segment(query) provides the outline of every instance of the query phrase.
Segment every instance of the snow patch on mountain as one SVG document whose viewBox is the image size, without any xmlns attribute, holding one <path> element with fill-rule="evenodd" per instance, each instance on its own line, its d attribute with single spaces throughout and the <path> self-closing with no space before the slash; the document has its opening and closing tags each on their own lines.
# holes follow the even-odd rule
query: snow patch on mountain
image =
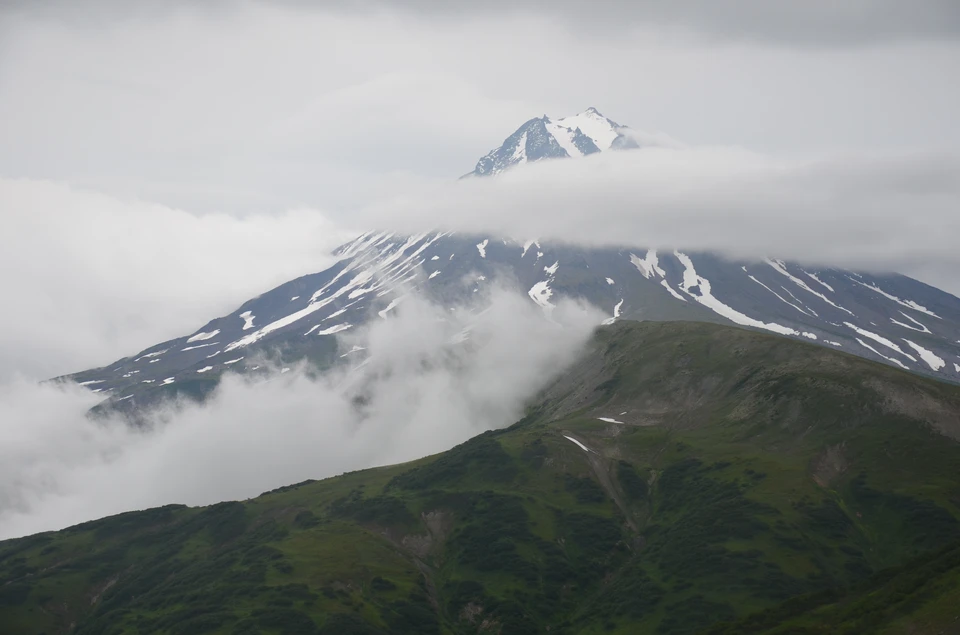
<svg viewBox="0 0 960 635">
<path fill-rule="evenodd" d="M 243 330 L 247 330 L 254 327 L 254 320 L 256 316 L 252 314 L 249 310 L 238 315 L 244 321 Z"/>
<path fill-rule="evenodd" d="M 907 369 L 906 365 L 905 365 L 898 359 L 886 356 L 879 352 L 877 349 L 863 341 L 862 339 L 856 338 L 857 342 L 874 353 L 878 356 L 891 362 L 896 364 L 902 368 Z"/>
<path fill-rule="evenodd" d="M 592 141 L 600 151 L 609 150 L 619 135 L 616 124 L 599 113 L 596 109 L 591 107 L 581 113 L 563 118 L 556 121 L 559 126 L 571 131 L 578 129 Z"/>
<path fill-rule="evenodd" d="M 888 293 L 875 284 L 871 284 L 865 283 L 852 277 L 848 276 L 850 280 L 887 298 L 905 307 L 921 312 L 938 319 L 942 319 L 940 316 L 923 306 L 911 300 L 904 300 L 892 294 Z"/>
<path fill-rule="evenodd" d="M 915 350 L 923 361 L 934 371 L 938 371 L 946 365 L 946 361 L 941 358 L 931 351 L 905 338 L 902 338 L 909 346 Z"/>
<path fill-rule="evenodd" d="M 659 260 L 656 250 L 648 250 L 643 260 L 632 253 L 630 255 L 630 260 L 645 278 L 649 279 L 655 274 L 663 278 L 665 274 L 664 270 L 659 267 Z"/>
<path fill-rule="evenodd" d="M 553 292 L 549 285 L 549 280 L 538 282 L 532 286 L 528 292 L 528 296 L 538 305 L 546 311 L 551 311 L 555 306 L 549 301 L 553 294 Z"/>
<path fill-rule="evenodd" d="M 769 266 L 789 279 L 802 289 L 818 297 L 828 304 L 847 313 L 852 316 L 856 317 L 851 311 L 837 304 L 822 294 L 814 290 L 802 280 L 793 275 L 787 271 L 785 262 L 777 260 L 765 260 Z"/>
<path fill-rule="evenodd" d="M 848 322 L 844 322 L 844 325 L 858 333 L 858 334 L 873 340 L 895 351 L 914 362 L 917 362 L 916 358 L 905 352 L 896 344 L 890 340 L 882 336 L 857 326 Z"/>
<path fill-rule="evenodd" d="M 902 311 L 898 312 L 917 326 L 914 326 L 901 322 L 891 317 L 890 321 L 895 324 L 911 330 L 917 331 L 923 333 L 931 334 L 931 331 L 923 324 L 914 318 Z"/>
<path fill-rule="evenodd" d="M 210 332 L 201 332 L 194 335 L 185 341 L 188 343 L 192 343 L 198 341 L 202 341 L 211 339 L 220 333 L 220 329 L 217 329 Z"/>
<path fill-rule="evenodd" d="M 621 313 L 621 308 L 625 300 L 621 299 L 614 307 L 613 313 L 613 317 L 603 320 L 601 324 L 606 325 L 611 325 L 620 317 Z"/>
<path fill-rule="evenodd" d="M 758 284 L 767 290 L 783 302 L 787 304 L 805 315 L 810 315 L 807 311 L 792 303 L 788 301 L 781 296 L 751 274 L 748 274 L 748 277 L 754 282 Z"/>
<path fill-rule="evenodd" d="M 692 261 L 688 256 L 675 250 L 675 255 L 684 267 L 683 281 L 680 289 L 701 304 L 718 314 L 738 324 L 767 330 L 784 335 L 801 335 L 797 330 L 772 322 L 767 323 L 748 316 L 725 304 L 712 295 L 710 281 L 697 274 Z M 694 294 L 693 289 L 699 290 L 699 294 Z"/>
</svg>

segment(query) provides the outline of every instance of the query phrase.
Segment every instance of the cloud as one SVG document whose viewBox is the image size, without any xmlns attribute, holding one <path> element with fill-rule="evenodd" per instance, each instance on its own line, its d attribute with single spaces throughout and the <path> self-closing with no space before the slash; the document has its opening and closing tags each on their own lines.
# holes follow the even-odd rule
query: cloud
<svg viewBox="0 0 960 635">
<path fill-rule="evenodd" d="M 219 214 L 200 216 L 154 204 L 125 200 L 49 182 L 0 179 L 0 280 L 5 298 L 0 316 L 0 379 L 18 372 L 40 379 L 110 362 L 164 340 L 190 331 L 276 285 L 309 272 L 324 270 L 336 260 L 329 252 L 354 234 L 338 227 L 313 210 L 295 210 L 276 216 L 253 215 L 242 218 Z"/>
<path fill-rule="evenodd" d="M 960 232 L 960 156 L 936 154 L 901 155 L 886 157 L 839 156 L 822 160 L 788 161 L 731 148 L 672 148 L 656 147 L 569 160 L 548 161 L 522 166 L 494 178 L 475 178 L 413 191 L 368 208 L 358 219 L 368 225 L 408 231 L 434 227 L 598 245 L 642 246 L 721 252 L 738 258 L 759 259 L 769 256 L 802 262 L 885 271 L 909 271 L 917 267 L 955 273 L 960 269 L 960 254 L 956 242 Z M 960 285 L 954 276 L 948 290 L 958 293 Z"/>
<path fill-rule="evenodd" d="M 896 0 L 837 2 L 829 0 L 808 0 L 796 3 L 755 0 L 676 0 L 666 3 L 655 0 L 595 0 L 588 5 L 578 0 L 488 0 L 482 3 L 463 0 L 408 0 L 400 4 L 383 0 L 335 0 L 323 4 L 324 11 L 365 15 L 371 13 L 394 12 L 428 19 L 443 20 L 530 15 L 545 19 L 560 19 L 579 32 L 599 36 L 612 30 L 626 30 L 637 27 L 676 28 L 719 38 L 765 40 L 794 45 L 838 46 L 867 44 L 894 39 L 944 39 L 960 37 L 960 8 L 951 0 L 915 0 L 909 4 Z M 316 4 L 307 0 L 262 0 L 256 3 L 225 0 L 184 0 L 159 4 L 145 0 L 102 0 L 85 3 L 82 10 L 68 1 L 38 3 L 27 0 L 7 0 L 7 8 L 52 18 L 93 21 L 122 17 L 145 19 L 188 10 L 217 15 L 229 14 L 254 4 L 307 10 L 316 8 Z"/>
<path fill-rule="evenodd" d="M 960 66 L 960 40 L 888 37 L 889 31 L 926 33 L 953 24 L 946 12 L 909 3 L 768 3 L 705 2 L 560 4 L 509 9 L 502 3 L 368 3 L 314 6 L 280 2 L 145 3 L 38 3 L 0 15 L 0 175 L 57 180 L 194 211 L 277 212 L 302 205 L 340 210 L 341 218 L 410 178 L 456 179 L 527 119 L 546 113 L 557 118 L 594 106 L 615 120 L 639 129 L 663 132 L 694 145 L 740 145 L 783 154 L 853 149 L 960 148 L 960 89 L 947 70 Z M 693 34 L 663 24 L 715 22 L 749 30 L 763 19 L 822 35 L 845 25 L 880 35 L 868 46 L 781 46 L 779 36 L 729 38 L 702 35 L 727 29 L 708 25 Z M 629 25 L 630 29 L 586 28 L 597 20 Z"/>
<path fill-rule="evenodd" d="M 313 379 L 305 372 L 276 373 L 267 381 L 227 376 L 208 405 L 158 410 L 143 429 L 131 429 L 123 421 L 92 421 L 83 415 L 96 399 L 87 391 L 74 386 L 39 385 L 15 379 L 0 384 L 0 539 L 48 530 L 114 513 L 169 503 L 201 504 L 251 497 L 278 486 L 361 468 L 409 460 L 442 451 L 485 430 L 503 427 L 521 418 L 525 401 L 572 361 L 603 316 L 595 310 L 564 301 L 546 322 L 538 309 L 514 291 L 493 289 L 485 309 L 435 307 L 413 296 L 395 309 L 396 318 L 375 321 L 367 332 L 344 340 L 344 348 L 363 345 L 370 361 L 353 371 L 333 372 Z M 466 329 L 470 333 L 466 342 L 458 342 Z"/>
</svg>

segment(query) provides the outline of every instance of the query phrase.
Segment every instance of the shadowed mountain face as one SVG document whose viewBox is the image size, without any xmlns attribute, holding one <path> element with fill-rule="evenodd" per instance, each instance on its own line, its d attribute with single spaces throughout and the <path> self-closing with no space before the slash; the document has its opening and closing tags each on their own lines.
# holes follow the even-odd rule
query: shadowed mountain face
<svg viewBox="0 0 960 635">
<path fill-rule="evenodd" d="M 10 633 L 624 633 L 951 633 L 960 583 L 960 388 L 806 341 L 708 323 L 620 321 L 600 330 L 582 357 L 539 396 L 525 418 L 508 429 L 485 433 L 447 452 L 416 461 L 282 488 L 252 500 L 193 509 L 174 506 L 103 519 L 58 532 L 0 543 L 0 623 Z"/>
<path fill-rule="evenodd" d="M 840 270 L 803 267 L 779 261 L 733 263 L 709 254 L 654 251 L 628 248 L 584 249 L 575 246 L 440 233 L 407 237 L 372 232 L 341 248 L 342 260 L 329 270 L 295 279 L 242 304 L 232 314 L 211 320 L 194 333 L 156 345 L 106 367 L 75 374 L 72 378 L 126 406 L 149 403 L 166 394 L 203 395 L 215 386 L 222 372 L 263 372 L 264 357 L 286 365 L 305 358 L 321 366 L 362 360 L 364 352 L 341 349 L 336 336 L 403 310 L 403 299 L 417 293 L 443 306 L 454 306 L 481 296 L 484 289 L 498 282 L 510 285 L 549 314 L 560 297 L 580 298 L 604 310 L 612 321 L 623 318 L 650 320 L 695 320 L 737 324 L 808 341 L 952 381 L 960 380 L 960 299 L 903 276 L 876 276 Z"/>
<path fill-rule="evenodd" d="M 871 274 L 768 260 L 760 262 L 733 262 L 708 253 L 660 252 L 636 246 L 588 249 L 562 244 L 437 232 L 406 237 L 373 231 L 340 248 L 341 261 L 330 269 L 298 278 L 245 302 L 233 313 L 212 320 L 192 334 L 158 344 L 108 366 L 74 374 L 70 378 L 104 394 L 112 405 L 132 410 L 171 395 L 201 397 L 214 388 L 223 372 L 262 372 L 267 360 L 285 365 L 305 358 L 321 366 L 362 361 L 363 351 L 340 350 L 337 336 L 401 310 L 403 298 L 418 294 L 447 307 L 462 304 L 494 283 L 509 284 L 549 314 L 559 297 L 578 298 L 608 313 L 609 319 L 696 320 L 734 324 L 809 341 L 950 381 L 960 381 L 960 299 L 905 276 Z M 546 116 L 528 121 L 480 161 L 471 176 L 492 175 L 521 164 L 551 158 L 579 157 L 596 152 L 628 150 L 638 146 L 631 131 L 592 109 L 554 121 Z"/>
</svg>

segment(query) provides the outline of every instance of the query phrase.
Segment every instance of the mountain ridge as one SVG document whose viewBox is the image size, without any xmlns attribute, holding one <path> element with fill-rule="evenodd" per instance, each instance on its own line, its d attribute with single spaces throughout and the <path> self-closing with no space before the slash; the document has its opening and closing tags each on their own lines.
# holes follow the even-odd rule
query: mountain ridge
<svg viewBox="0 0 960 635">
<path fill-rule="evenodd" d="M 405 464 L 370 469 L 279 488 L 251 500 L 194 509 L 172 506 L 103 519 L 58 532 L 0 543 L 0 621 L 19 632 L 125 633 L 481 633 L 686 634 L 710 632 L 872 633 L 906 620 L 911 629 L 882 632 L 932 635 L 953 624 L 950 598 L 960 593 L 960 441 L 960 388 L 804 341 L 717 324 L 620 321 L 601 328 L 583 356 L 537 397 L 524 419 L 503 430 L 486 432 L 448 451 Z M 882 607 L 863 599 L 866 593 L 887 593 Z"/>
</svg>

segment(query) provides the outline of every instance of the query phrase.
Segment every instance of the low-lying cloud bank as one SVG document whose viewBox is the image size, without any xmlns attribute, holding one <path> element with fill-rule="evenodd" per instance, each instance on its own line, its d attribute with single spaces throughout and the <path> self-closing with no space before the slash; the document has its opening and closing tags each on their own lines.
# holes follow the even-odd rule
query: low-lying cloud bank
<svg viewBox="0 0 960 635">
<path fill-rule="evenodd" d="M 17 372 L 41 379 L 104 364 L 166 339 L 188 333 L 215 316 L 231 311 L 244 301 L 293 278 L 329 267 L 335 260 L 330 251 L 356 234 L 342 229 L 314 210 L 295 210 L 277 215 L 232 216 L 224 214 L 197 215 L 157 204 L 122 199 L 53 182 L 0 178 L 0 283 L 4 299 L 0 319 L 0 380 Z"/>
<path fill-rule="evenodd" d="M 367 331 L 343 341 L 345 350 L 364 347 L 352 356 L 370 355 L 367 361 L 347 371 L 329 373 L 313 379 L 302 370 L 251 381 L 228 375 L 209 403 L 153 412 L 145 429 L 132 429 L 120 420 L 94 422 L 83 415 L 97 400 L 86 389 L 14 380 L 0 386 L 0 539 L 49 530 L 115 513 L 170 503 L 201 504 L 251 497 L 278 486 L 372 466 L 400 462 L 442 451 L 483 431 L 508 425 L 521 417 L 524 403 L 574 358 L 603 316 L 592 309 L 564 301 L 546 321 L 539 309 L 512 291 L 493 290 L 485 309 L 436 307 L 412 297 L 396 308 L 397 317 L 374 323 Z"/>
<path fill-rule="evenodd" d="M 720 252 L 735 257 L 751 259 L 769 256 L 808 263 L 907 273 L 919 267 L 940 271 L 944 282 L 953 279 L 952 292 L 960 291 L 954 275 L 960 270 L 960 157 L 940 154 L 921 154 L 879 158 L 850 156 L 808 161 L 777 159 L 737 149 L 693 147 L 656 147 L 590 156 L 583 159 L 543 161 L 503 173 L 496 178 L 472 178 L 409 192 L 365 209 L 363 224 L 412 231 L 435 227 L 601 245 L 630 245 Z"/>
</svg>

